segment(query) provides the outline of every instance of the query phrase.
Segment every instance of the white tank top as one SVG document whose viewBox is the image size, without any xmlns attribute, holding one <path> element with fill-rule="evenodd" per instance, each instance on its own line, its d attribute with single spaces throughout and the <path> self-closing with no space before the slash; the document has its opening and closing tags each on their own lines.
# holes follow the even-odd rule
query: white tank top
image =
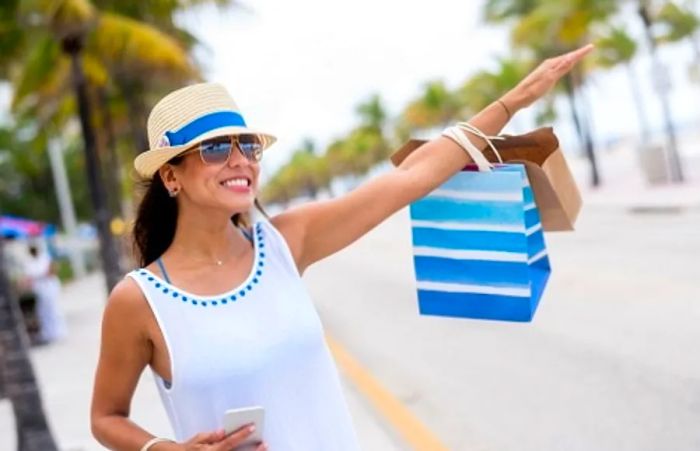
<svg viewBox="0 0 700 451">
<path fill-rule="evenodd" d="M 141 288 L 154 314 L 167 345 L 171 363 L 172 381 L 167 382 L 154 373 L 159 391 L 177 440 L 184 441 L 198 433 L 223 428 L 223 413 L 229 409 L 258 405 L 265 408 L 264 438 L 272 451 L 358 450 L 355 433 L 336 369 L 325 341 L 322 326 L 283 237 L 270 223 L 257 222 L 254 227 L 255 263 L 248 277 L 239 287 L 217 296 L 199 296 L 182 290 L 145 269 L 138 269 L 129 274 Z"/>
</svg>

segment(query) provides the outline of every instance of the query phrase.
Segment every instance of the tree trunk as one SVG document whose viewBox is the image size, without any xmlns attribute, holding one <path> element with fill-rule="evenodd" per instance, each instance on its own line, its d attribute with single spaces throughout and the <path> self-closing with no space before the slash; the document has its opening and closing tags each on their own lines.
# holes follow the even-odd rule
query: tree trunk
<svg viewBox="0 0 700 451">
<path fill-rule="evenodd" d="M 62 43 L 64 51 L 71 59 L 73 84 L 76 94 L 85 149 L 86 165 L 88 183 L 100 244 L 101 261 L 107 285 L 108 293 L 118 283 L 122 275 L 119 265 L 119 255 L 110 228 L 110 216 L 104 186 L 102 182 L 101 170 L 95 147 L 95 135 L 90 121 L 91 115 L 86 83 L 80 60 L 80 52 L 82 48 L 82 38 L 78 36 L 71 36 L 63 39 Z"/>
<path fill-rule="evenodd" d="M 596 156 L 591 133 L 587 123 L 583 122 L 577 106 L 576 95 L 572 74 L 568 74 L 564 79 L 564 83 L 569 101 L 571 110 L 572 118 L 581 144 L 584 148 L 590 165 L 591 175 L 591 182 L 592 186 L 597 187 L 601 184 Z"/>
<path fill-rule="evenodd" d="M 110 211 L 113 216 L 124 217 L 121 200 L 122 189 L 121 180 L 121 163 L 116 150 L 116 141 L 114 133 L 114 127 L 107 94 L 105 87 L 99 87 L 96 92 L 97 102 L 99 106 L 101 120 L 105 135 L 104 148 L 102 153 L 104 161 L 103 167 L 107 176 L 108 187 L 110 188 L 107 194 L 107 199 Z"/>
<path fill-rule="evenodd" d="M 124 99 L 127 105 L 129 121 L 134 147 L 134 154 L 135 156 L 149 149 L 148 138 L 146 134 L 146 119 L 147 109 L 143 99 L 144 90 L 142 85 L 136 81 L 118 80 L 117 83 Z"/>
<path fill-rule="evenodd" d="M 8 278 L 5 271 L 5 264 L 2 238 L 0 238 L 0 381 L 4 381 L 4 395 L 9 398 L 13 408 L 16 427 L 18 451 L 56 451 L 57 447 L 48 426 L 42 405 L 41 397 L 28 352 L 28 339 L 21 314 L 17 305 L 12 296 Z"/>
<path fill-rule="evenodd" d="M 631 62 L 625 65 L 630 83 L 630 89 L 631 89 L 639 123 L 641 140 L 644 145 L 650 143 L 651 135 L 649 121 L 646 115 L 643 103 L 642 104 L 641 90 L 639 86 Z"/>
</svg>

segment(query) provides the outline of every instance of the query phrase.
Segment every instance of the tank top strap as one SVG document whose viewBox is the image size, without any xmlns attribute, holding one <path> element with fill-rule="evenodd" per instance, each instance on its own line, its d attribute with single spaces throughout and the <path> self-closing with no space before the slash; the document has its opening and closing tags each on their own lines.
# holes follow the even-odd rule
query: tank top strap
<svg viewBox="0 0 700 451">
<path fill-rule="evenodd" d="M 159 257 L 156 261 L 157 264 L 162 275 L 166 282 L 171 283 L 171 281 L 166 270 L 161 258 Z"/>
<path fill-rule="evenodd" d="M 242 228 L 238 227 L 240 228 L 238 228 L 246 239 L 252 243 L 254 242 L 254 239 L 252 233 L 248 229 Z"/>
</svg>

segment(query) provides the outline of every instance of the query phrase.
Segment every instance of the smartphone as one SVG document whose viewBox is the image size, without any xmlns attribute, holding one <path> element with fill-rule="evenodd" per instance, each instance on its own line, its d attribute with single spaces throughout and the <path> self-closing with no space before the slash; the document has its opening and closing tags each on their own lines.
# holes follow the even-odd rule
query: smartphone
<svg viewBox="0 0 700 451">
<path fill-rule="evenodd" d="M 224 429 L 227 435 L 243 427 L 251 424 L 255 425 L 255 430 L 242 445 L 236 448 L 236 450 L 248 449 L 246 447 L 254 446 L 263 441 L 264 417 L 264 408 L 260 406 L 252 406 L 247 407 L 227 410 L 224 415 L 224 422 L 223 420 Z"/>
</svg>

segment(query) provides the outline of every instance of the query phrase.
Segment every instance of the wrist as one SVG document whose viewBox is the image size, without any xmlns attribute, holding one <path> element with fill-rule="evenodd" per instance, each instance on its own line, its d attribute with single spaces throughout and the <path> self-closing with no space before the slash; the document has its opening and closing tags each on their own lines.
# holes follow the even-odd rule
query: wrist
<svg viewBox="0 0 700 451">
<path fill-rule="evenodd" d="M 528 106 L 530 102 L 528 101 L 527 96 L 523 93 L 516 89 L 512 89 L 502 96 L 499 100 L 504 103 L 509 112 L 513 116 L 520 110 Z"/>
<path fill-rule="evenodd" d="M 153 445 L 149 448 L 149 451 L 181 451 L 185 449 L 182 444 L 172 441 L 166 441 L 164 442 L 160 442 Z"/>
</svg>

